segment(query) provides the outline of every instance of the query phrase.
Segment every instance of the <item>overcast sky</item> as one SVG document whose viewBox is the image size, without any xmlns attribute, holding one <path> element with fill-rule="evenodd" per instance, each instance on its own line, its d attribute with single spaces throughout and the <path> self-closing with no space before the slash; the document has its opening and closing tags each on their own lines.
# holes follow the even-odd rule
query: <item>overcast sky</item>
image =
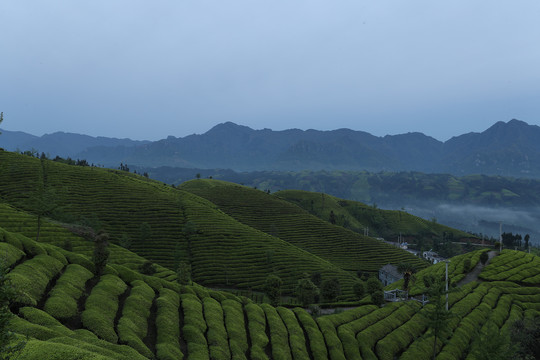
<svg viewBox="0 0 540 360">
<path fill-rule="evenodd" d="M 155 140 L 171 135 L 178 137 L 205 132 L 218 123 L 230 121 L 257 129 L 314 128 L 324 130 L 342 128 L 367 131 L 379 136 L 418 131 L 442 140 L 467 132 L 484 130 L 496 122 L 515 118 L 540 126 L 540 0 L 500 1 L 453 0 L 449 1 L 274 0 L 76 1 L 2 0 L 0 4 L 0 111 L 4 112 L 3 129 L 23 131 L 38 135 L 60 131 Z"/>
</svg>

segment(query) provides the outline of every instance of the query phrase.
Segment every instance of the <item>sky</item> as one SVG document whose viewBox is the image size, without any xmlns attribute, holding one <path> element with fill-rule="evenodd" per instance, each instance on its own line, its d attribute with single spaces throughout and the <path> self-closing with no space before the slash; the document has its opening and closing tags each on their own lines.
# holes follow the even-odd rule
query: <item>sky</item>
<svg viewBox="0 0 540 360">
<path fill-rule="evenodd" d="M 483 131 L 496 122 L 515 118 L 540 126 L 540 1 L 400 0 L 376 1 L 352 0 L 325 1 L 313 0 L 208 0 L 142 1 L 138 0 L 56 1 L 5 0 L 0 2 L 0 109 L 4 114 L 2 129 L 27 132 L 36 135 L 61 131 L 100 136 L 153 140 L 204 133 L 217 124 L 229 121 L 256 129 L 268 128 L 279 130 L 291 128 L 329 130 L 343 128 L 366 131 L 378 136 L 418 131 L 443 141 L 463 133 Z"/>
</svg>

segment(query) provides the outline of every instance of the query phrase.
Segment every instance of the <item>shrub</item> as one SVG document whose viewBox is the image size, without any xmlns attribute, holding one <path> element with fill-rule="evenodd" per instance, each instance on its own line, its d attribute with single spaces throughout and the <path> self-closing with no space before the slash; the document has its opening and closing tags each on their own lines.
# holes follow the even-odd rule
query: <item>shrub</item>
<svg viewBox="0 0 540 360">
<path fill-rule="evenodd" d="M 480 260 L 483 265 L 485 265 L 487 261 L 489 258 L 488 252 L 486 251 L 485 251 L 480 254 Z"/>
<path fill-rule="evenodd" d="M 471 259 L 469 258 L 465 258 L 463 262 L 463 273 L 468 273 L 471 269 Z"/>
<path fill-rule="evenodd" d="M 306 340 L 303 331 L 298 322 L 294 313 L 290 310 L 281 306 L 276 309 L 287 329 L 289 334 L 289 343 L 291 350 L 292 355 L 295 360 L 303 360 L 301 359 L 309 360 L 309 355 L 306 346 Z"/>
<path fill-rule="evenodd" d="M 270 300 L 270 304 L 275 307 L 279 305 L 281 301 L 281 288 L 283 281 L 278 276 L 270 274 L 266 279 L 265 288 L 266 294 Z"/>
<path fill-rule="evenodd" d="M 268 360 L 265 349 L 269 342 L 268 336 L 266 334 L 266 319 L 264 311 L 260 306 L 250 303 L 245 306 L 245 310 L 248 321 L 248 328 L 251 341 L 251 347 L 250 358 L 256 360 Z"/>
<path fill-rule="evenodd" d="M 127 285 L 121 279 L 116 276 L 107 274 L 102 276 L 98 284 L 93 289 L 86 302 L 84 311 L 81 316 L 83 325 L 101 338 L 114 343 L 118 341 L 117 335 L 114 329 L 114 321 L 118 308 L 118 296 L 125 292 Z"/>
<path fill-rule="evenodd" d="M 140 266 L 139 270 L 142 274 L 147 275 L 154 275 L 156 271 L 154 264 L 150 261 L 146 261 Z"/>
<path fill-rule="evenodd" d="M 377 290 L 379 291 L 375 291 L 371 296 L 372 302 L 374 305 L 381 306 L 384 302 L 384 294 L 382 290 Z"/>
<path fill-rule="evenodd" d="M 170 289 L 162 288 L 160 291 L 160 296 L 156 299 L 157 307 L 156 327 L 157 332 L 156 347 L 156 355 L 158 359 L 171 360 L 182 359 L 184 356 L 180 349 L 179 339 L 180 335 L 179 322 L 179 314 L 178 310 L 180 303 L 180 299 L 178 294 Z"/>
<path fill-rule="evenodd" d="M 371 277 L 367 280 L 366 285 L 366 289 L 368 294 L 371 295 L 378 291 L 382 291 L 383 288 L 381 282 L 375 277 Z"/>
<path fill-rule="evenodd" d="M 51 279 L 58 274 L 63 267 L 62 263 L 54 258 L 44 254 L 40 254 L 29 260 L 17 266 L 5 276 L 11 281 L 16 290 L 20 294 L 18 302 L 26 305 L 36 306 L 43 295 Z"/>
<path fill-rule="evenodd" d="M 272 355 L 274 359 L 292 359 L 289 344 L 288 333 L 286 328 L 275 308 L 267 304 L 262 304 L 261 307 L 264 311 L 268 322 L 268 326 L 270 331 L 270 342 L 272 349 Z"/>
<path fill-rule="evenodd" d="M 132 283 L 132 288 L 129 296 L 125 301 L 122 311 L 122 315 L 118 322 L 118 335 L 121 342 L 124 342 L 138 351 L 138 352 L 147 357 L 153 357 L 153 354 L 143 342 L 143 340 L 147 333 L 147 329 L 148 319 L 154 296 L 154 291 L 147 284 L 140 280 L 137 280 Z"/>
<path fill-rule="evenodd" d="M 211 297 L 207 297 L 203 301 L 204 314 L 208 328 L 207 334 L 210 357 L 217 360 L 226 360 L 231 358 L 227 333 L 224 324 L 224 318 L 221 304 Z"/>
<path fill-rule="evenodd" d="M 357 299 L 362 299 L 366 293 L 365 284 L 363 281 L 356 281 L 353 285 L 353 292 L 355 295 Z"/>
<path fill-rule="evenodd" d="M 246 331 L 247 325 L 244 320 L 244 315 L 241 303 L 235 300 L 229 299 L 222 300 L 222 305 L 224 316 L 225 325 L 228 335 L 231 354 L 233 359 L 245 359 L 245 355 L 249 348 L 248 343 L 247 333 Z"/>
<path fill-rule="evenodd" d="M 90 271 L 78 264 L 71 264 L 67 266 L 65 271 L 57 281 L 54 287 L 49 293 L 49 297 L 45 303 L 44 308 L 45 311 L 57 319 L 68 319 L 78 315 L 78 300 L 83 294 L 85 290 L 85 283 L 94 276 Z"/>
<path fill-rule="evenodd" d="M 302 325 L 307 334 L 309 340 L 310 348 L 314 360 L 323 360 L 328 358 L 327 348 L 325 343 L 324 338 L 316 322 L 304 309 L 300 308 L 294 308 L 293 310 L 296 314 L 299 321 Z"/>
<path fill-rule="evenodd" d="M 327 279 L 322 282 L 321 287 L 321 294 L 323 298 L 327 301 L 334 301 L 337 297 L 337 296 L 341 294 L 341 287 L 338 278 L 330 278 L 332 279 Z"/>
<path fill-rule="evenodd" d="M 303 278 L 298 281 L 296 289 L 296 293 L 298 300 L 303 304 L 301 305 L 306 306 L 314 302 L 316 298 L 319 294 L 319 290 L 308 278 Z"/>
</svg>

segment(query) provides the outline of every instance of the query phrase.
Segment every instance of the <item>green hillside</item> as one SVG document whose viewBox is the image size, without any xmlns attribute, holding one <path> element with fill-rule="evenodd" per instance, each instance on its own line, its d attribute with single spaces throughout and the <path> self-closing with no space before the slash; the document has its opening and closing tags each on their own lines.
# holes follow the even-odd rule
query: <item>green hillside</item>
<svg viewBox="0 0 540 360">
<path fill-rule="evenodd" d="M 320 273 L 325 277 L 339 277 L 345 296 L 351 296 L 355 275 L 319 256 L 236 220 L 222 211 L 209 201 L 189 192 L 122 171 L 89 167 L 71 166 L 50 161 L 0 151 L 0 196 L 3 203 L 35 213 L 39 210 L 34 206 L 52 192 L 52 199 L 59 207 L 48 215 L 65 223 L 81 222 L 87 224 L 99 224 L 110 234 L 112 242 L 118 244 L 124 236 L 132 241 L 130 249 L 141 256 L 172 270 L 179 261 L 189 261 L 192 266 L 194 280 L 203 285 L 257 290 L 261 289 L 269 273 L 275 273 L 283 279 L 285 292 L 292 293 L 297 281 L 305 274 Z M 37 235 L 37 218 L 33 216 L 19 221 L 8 221 L 8 217 L 0 220 L 0 225 L 11 231 L 21 231 L 34 239 Z M 40 235 L 40 240 L 60 245 L 64 239 L 51 239 L 43 228 Z M 183 230 L 188 222 L 193 230 L 189 232 Z M 59 231 L 67 232 L 60 225 L 56 225 Z"/>
<path fill-rule="evenodd" d="M 313 214 L 328 221 L 333 211 L 336 223 L 357 232 L 363 232 L 367 227 L 371 236 L 384 238 L 395 241 L 399 234 L 415 242 L 419 240 L 431 240 L 435 238 L 443 239 L 443 233 L 455 239 L 469 238 L 473 235 L 409 214 L 405 211 L 383 210 L 359 202 L 341 199 L 326 194 L 309 192 L 297 190 L 285 190 L 275 193 L 278 197 L 298 205 Z"/>
<path fill-rule="evenodd" d="M 237 220 L 252 227 L 280 238 L 319 257 L 323 258 L 344 269 L 352 271 L 360 270 L 374 272 L 387 263 L 397 264 L 401 262 L 410 262 L 421 268 L 427 265 L 424 261 L 405 251 L 369 237 L 360 234 L 320 219 L 298 206 L 273 195 L 243 186 L 216 180 L 200 179 L 183 183 L 180 188 L 200 196 L 214 203 L 223 211 Z M 325 198 L 333 199 L 325 195 L 317 194 Z"/>
<path fill-rule="evenodd" d="M 26 341 L 19 359 L 165 359 L 317 359 L 431 359 L 433 339 L 425 316 L 434 306 L 430 304 L 423 307 L 416 301 L 388 303 L 382 308 L 372 305 L 365 305 L 337 314 L 314 318 L 302 308 L 273 307 L 267 304 L 256 304 L 247 299 L 197 286 L 184 286 L 151 276 L 145 276 L 122 265 L 110 264 L 101 278 L 93 275 L 93 264 L 88 257 L 49 244 L 37 243 L 21 234 L 0 229 L 0 250 L 3 264 L 7 267 L 7 280 L 20 296 L 9 307 L 14 316 L 9 323 L 9 329 L 16 334 L 15 342 Z M 472 282 L 451 293 L 449 299 L 451 317 L 447 327 L 450 331 L 436 345 L 437 359 L 477 359 L 473 351 L 489 352 L 489 336 L 503 344 L 515 320 L 529 320 L 540 316 L 540 289 L 538 281 L 538 257 L 507 249 L 491 260 L 481 273 L 484 283 Z M 463 258 L 453 258 L 450 278 L 454 281 L 463 273 Z M 422 272 L 438 272 L 438 266 L 431 266 Z M 480 252 L 465 255 L 473 259 L 479 258 Z"/>
</svg>

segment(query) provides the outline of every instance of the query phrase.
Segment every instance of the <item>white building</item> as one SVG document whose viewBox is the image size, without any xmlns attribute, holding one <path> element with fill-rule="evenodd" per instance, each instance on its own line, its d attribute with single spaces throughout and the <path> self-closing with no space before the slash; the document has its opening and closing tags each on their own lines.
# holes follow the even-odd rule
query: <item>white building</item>
<svg viewBox="0 0 540 360">
<path fill-rule="evenodd" d="M 433 264 L 435 264 L 439 262 L 445 261 L 446 259 L 440 256 L 435 252 L 430 249 L 429 251 L 424 251 L 423 254 L 423 258 L 429 261 Z"/>
</svg>

